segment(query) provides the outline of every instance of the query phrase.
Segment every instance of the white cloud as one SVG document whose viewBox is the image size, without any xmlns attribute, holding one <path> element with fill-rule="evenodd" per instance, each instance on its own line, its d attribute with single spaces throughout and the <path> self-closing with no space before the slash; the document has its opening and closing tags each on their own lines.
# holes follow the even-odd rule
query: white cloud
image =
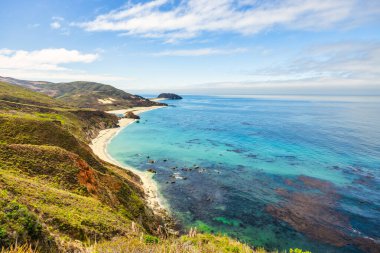
<svg viewBox="0 0 380 253">
<path fill-rule="evenodd" d="M 119 81 L 129 81 L 132 79 L 126 77 L 109 75 L 103 74 L 96 74 L 88 73 L 81 71 L 72 70 L 54 71 L 29 70 L 17 69 L 0 69 L 0 76 L 4 76 L 16 78 L 26 80 L 37 80 L 57 82 L 68 81 L 84 81 L 103 82 L 107 83 Z"/>
<path fill-rule="evenodd" d="M 55 49 L 51 48 L 49 49 L 45 49 L 33 51 L 16 50 L 4 49 L 0 49 L 0 69 L 18 69 L 41 70 L 60 70 L 65 69 L 60 65 L 71 63 L 89 63 L 94 61 L 100 56 L 97 54 L 88 54 L 82 53 L 76 50 L 69 50 L 62 48 Z"/>
<path fill-rule="evenodd" d="M 340 43 L 317 45 L 301 49 L 286 57 L 276 58 L 278 52 L 274 51 L 270 52 L 270 56 L 264 54 L 260 60 L 259 53 L 266 48 L 251 48 L 252 56 L 256 55 L 258 64 L 243 66 L 251 69 L 247 70 L 235 65 L 226 71 L 220 71 L 216 65 L 215 70 L 189 75 L 183 80 L 182 73 L 196 73 L 192 70 L 184 71 L 177 76 L 173 76 L 157 85 L 145 86 L 151 92 L 161 92 L 165 90 L 186 94 L 305 94 L 346 95 L 380 95 L 380 43 L 376 41 L 347 41 Z"/>
<path fill-rule="evenodd" d="M 50 27 L 55 30 L 63 29 L 62 26 L 63 21 L 64 23 L 64 19 L 63 17 L 55 16 L 54 16 L 51 18 L 52 20 L 51 24 L 50 22 Z M 67 30 L 66 28 L 65 30 Z"/>
<path fill-rule="evenodd" d="M 172 50 L 164 51 L 153 54 L 153 56 L 198 56 L 217 55 L 227 55 L 245 52 L 248 50 L 244 48 L 226 49 L 205 48 L 201 48 L 202 49 L 177 50 Z"/>
<path fill-rule="evenodd" d="M 93 62 L 99 58 L 99 53 L 85 53 L 75 50 L 70 50 L 63 48 L 51 48 L 32 51 L 5 49 L 0 49 L 0 76 L 7 76 L 24 79 L 41 80 L 60 81 L 69 80 L 73 81 L 77 80 L 100 81 L 109 81 L 126 80 L 125 77 L 97 74 L 93 74 L 78 70 L 71 69 L 62 65 L 73 63 L 83 63 L 87 64 Z"/>
<path fill-rule="evenodd" d="M 69 36 L 70 34 L 70 29 L 66 27 L 63 27 L 61 23 L 57 22 L 54 22 L 50 24 L 51 28 L 55 30 L 59 30 L 61 35 Z"/>
<path fill-rule="evenodd" d="M 61 28 L 61 24 L 57 21 L 55 21 L 51 23 L 50 26 L 52 29 L 57 29 Z"/>
<path fill-rule="evenodd" d="M 349 94 L 353 95 L 364 94 L 380 95 L 380 43 L 376 42 L 361 42 L 350 42 L 330 44 L 316 46 L 300 52 L 301 56 L 274 66 L 270 66 L 246 72 L 245 80 L 237 81 L 219 81 L 187 86 L 186 88 L 197 92 L 231 94 L 307 94 Z"/>
<path fill-rule="evenodd" d="M 13 54 L 14 50 L 6 49 L 8 48 L 2 48 L 4 49 L 0 49 L 0 55 L 8 55 Z"/>
<path fill-rule="evenodd" d="M 276 67 L 272 67 L 255 71 L 254 76 L 271 76 L 273 77 L 284 74 L 289 75 L 296 75 L 320 78 L 336 78 L 349 81 L 356 79 L 364 79 L 372 83 L 377 83 L 380 85 L 380 61 L 380 43 L 370 42 L 344 42 L 340 43 L 330 44 L 312 47 L 302 53 L 302 57 L 298 57 L 285 65 Z"/>
<path fill-rule="evenodd" d="M 322 29 L 331 27 L 341 22 L 361 17 L 364 11 L 360 6 L 369 0 L 299 0 L 265 1 L 227 0 L 195 0 L 183 1 L 176 5 L 171 0 L 154 0 L 146 3 L 128 4 L 121 8 L 102 15 L 97 16 L 94 20 L 88 22 L 72 24 L 83 28 L 88 31 L 115 31 L 127 35 L 135 35 L 152 38 L 163 38 L 170 42 L 182 39 L 195 37 L 205 32 L 232 32 L 246 35 L 253 34 L 280 26 L 290 29 Z M 379 8 L 373 8 L 374 12 L 365 12 L 372 17 L 379 14 Z M 379 7 L 380 3 L 372 5 Z"/>
</svg>

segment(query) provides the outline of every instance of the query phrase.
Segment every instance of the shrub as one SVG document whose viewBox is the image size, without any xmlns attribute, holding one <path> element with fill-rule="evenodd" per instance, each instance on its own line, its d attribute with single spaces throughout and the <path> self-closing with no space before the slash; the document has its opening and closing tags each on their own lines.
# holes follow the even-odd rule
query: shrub
<svg viewBox="0 0 380 253">
<path fill-rule="evenodd" d="M 38 239 L 41 235 L 42 231 L 42 227 L 33 214 L 24 206 L 13 200 L 12 202 L 6 203 L 8 201 L 1 201 L 0 205 L 2 209 L 0 212 L 0 245 L 9 245 L 13 243 L 17 239 L 22 242 L 25 242 L 31 239 Z"/>
<path fill-rule="evenodd" d="M 144 242 L 148 244 L 155 244 L 159 243 L 159 239 L 157 237 L 149 235 L 145 235 L 144 238 Z"/>
<path fill-rule="evenodd" d="M 304 250 L 297 248 L 293 248 L 295 249 L 290 248 L 289 251 L 289 253 L 312 253 L 309 251 L 302 251 Z"/>
</svg>

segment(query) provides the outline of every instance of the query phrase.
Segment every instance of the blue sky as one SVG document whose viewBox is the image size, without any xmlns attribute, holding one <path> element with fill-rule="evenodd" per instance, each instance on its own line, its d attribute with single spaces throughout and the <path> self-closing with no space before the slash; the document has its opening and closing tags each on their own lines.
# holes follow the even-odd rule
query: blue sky
<svg viewBox="0 0 380 253">
<path fill-rule="evenodd" d="M 91 0 L 1 0 L 0 5 L 0 76 L 8 76 L 23 79 L 60 82 L 86 80 L 107 83 L 132 92 L 143 93 L 170 91 L 189 94 L 380 94 L 380 1 L 366 0 L 193 0 L 184 1 L 156 0 L 151 1 Z"/>
</svg>

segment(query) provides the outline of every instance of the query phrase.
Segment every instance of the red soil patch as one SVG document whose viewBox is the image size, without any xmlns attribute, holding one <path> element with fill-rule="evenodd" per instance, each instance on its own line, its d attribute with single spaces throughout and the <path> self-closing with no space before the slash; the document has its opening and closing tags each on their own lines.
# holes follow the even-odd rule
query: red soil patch
<svg viewBox="0 0 380 253">
<path fill-rule="evenodd" d="M 98 185 L 96 177 L 96 173 L 84 160 L 80 159 L 77 158 L 75 161 L 77 166 L 81 169 L 80 170 L 78 174 L 78 179 L 79 183 L 87 188 L 88 192 L 93 193 L 91 194 L 96 194 L 98 190 Z"/>
</svg>

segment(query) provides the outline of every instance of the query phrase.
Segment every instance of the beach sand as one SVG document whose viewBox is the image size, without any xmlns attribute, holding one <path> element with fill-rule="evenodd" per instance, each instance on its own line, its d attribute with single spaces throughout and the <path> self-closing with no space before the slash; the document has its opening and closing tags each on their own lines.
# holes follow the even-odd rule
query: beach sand
<svg viewBox="0 0 380 253">
<path fill-rule="evenodd" d="M 167 216 L 168 209 L 166 204 L 165 206 L 163 199 L 159 197 L 159 193 L 157 183 L 153 179 L 153 173 L 140 171 L 132 167 L 126 166 L 118 162 L 109 155 L 107 151 L 107 146 L 110 140 L 122 130 L 122 129 L 135 121 L 135 119 L 121 118 L 119 122 L 120 127 L 101 130 L 96 138 L 93 139 L 90 145 L 92 150 L 100 159 L 118 166 L 131 171 L 140 177 L 142 182 L 146 197 L 146 201 L 149 206 L 157 215 Z M 141 114 L 141 113 L 155 109 L 161 108 L 164 106 L 155 106 L 151 107 L 136 107 L 128 109 L 116 110 L 112 111 L 108 111 L 108 113 L 124 114 L 126 112 L 131 111 L 135 114 Z"/>
<path fill-rule="evenodd" d="M 153 101 L 157 101 L 168 100 L 165 98 L 151 98 L 148 100 Z"/>
</svg>

